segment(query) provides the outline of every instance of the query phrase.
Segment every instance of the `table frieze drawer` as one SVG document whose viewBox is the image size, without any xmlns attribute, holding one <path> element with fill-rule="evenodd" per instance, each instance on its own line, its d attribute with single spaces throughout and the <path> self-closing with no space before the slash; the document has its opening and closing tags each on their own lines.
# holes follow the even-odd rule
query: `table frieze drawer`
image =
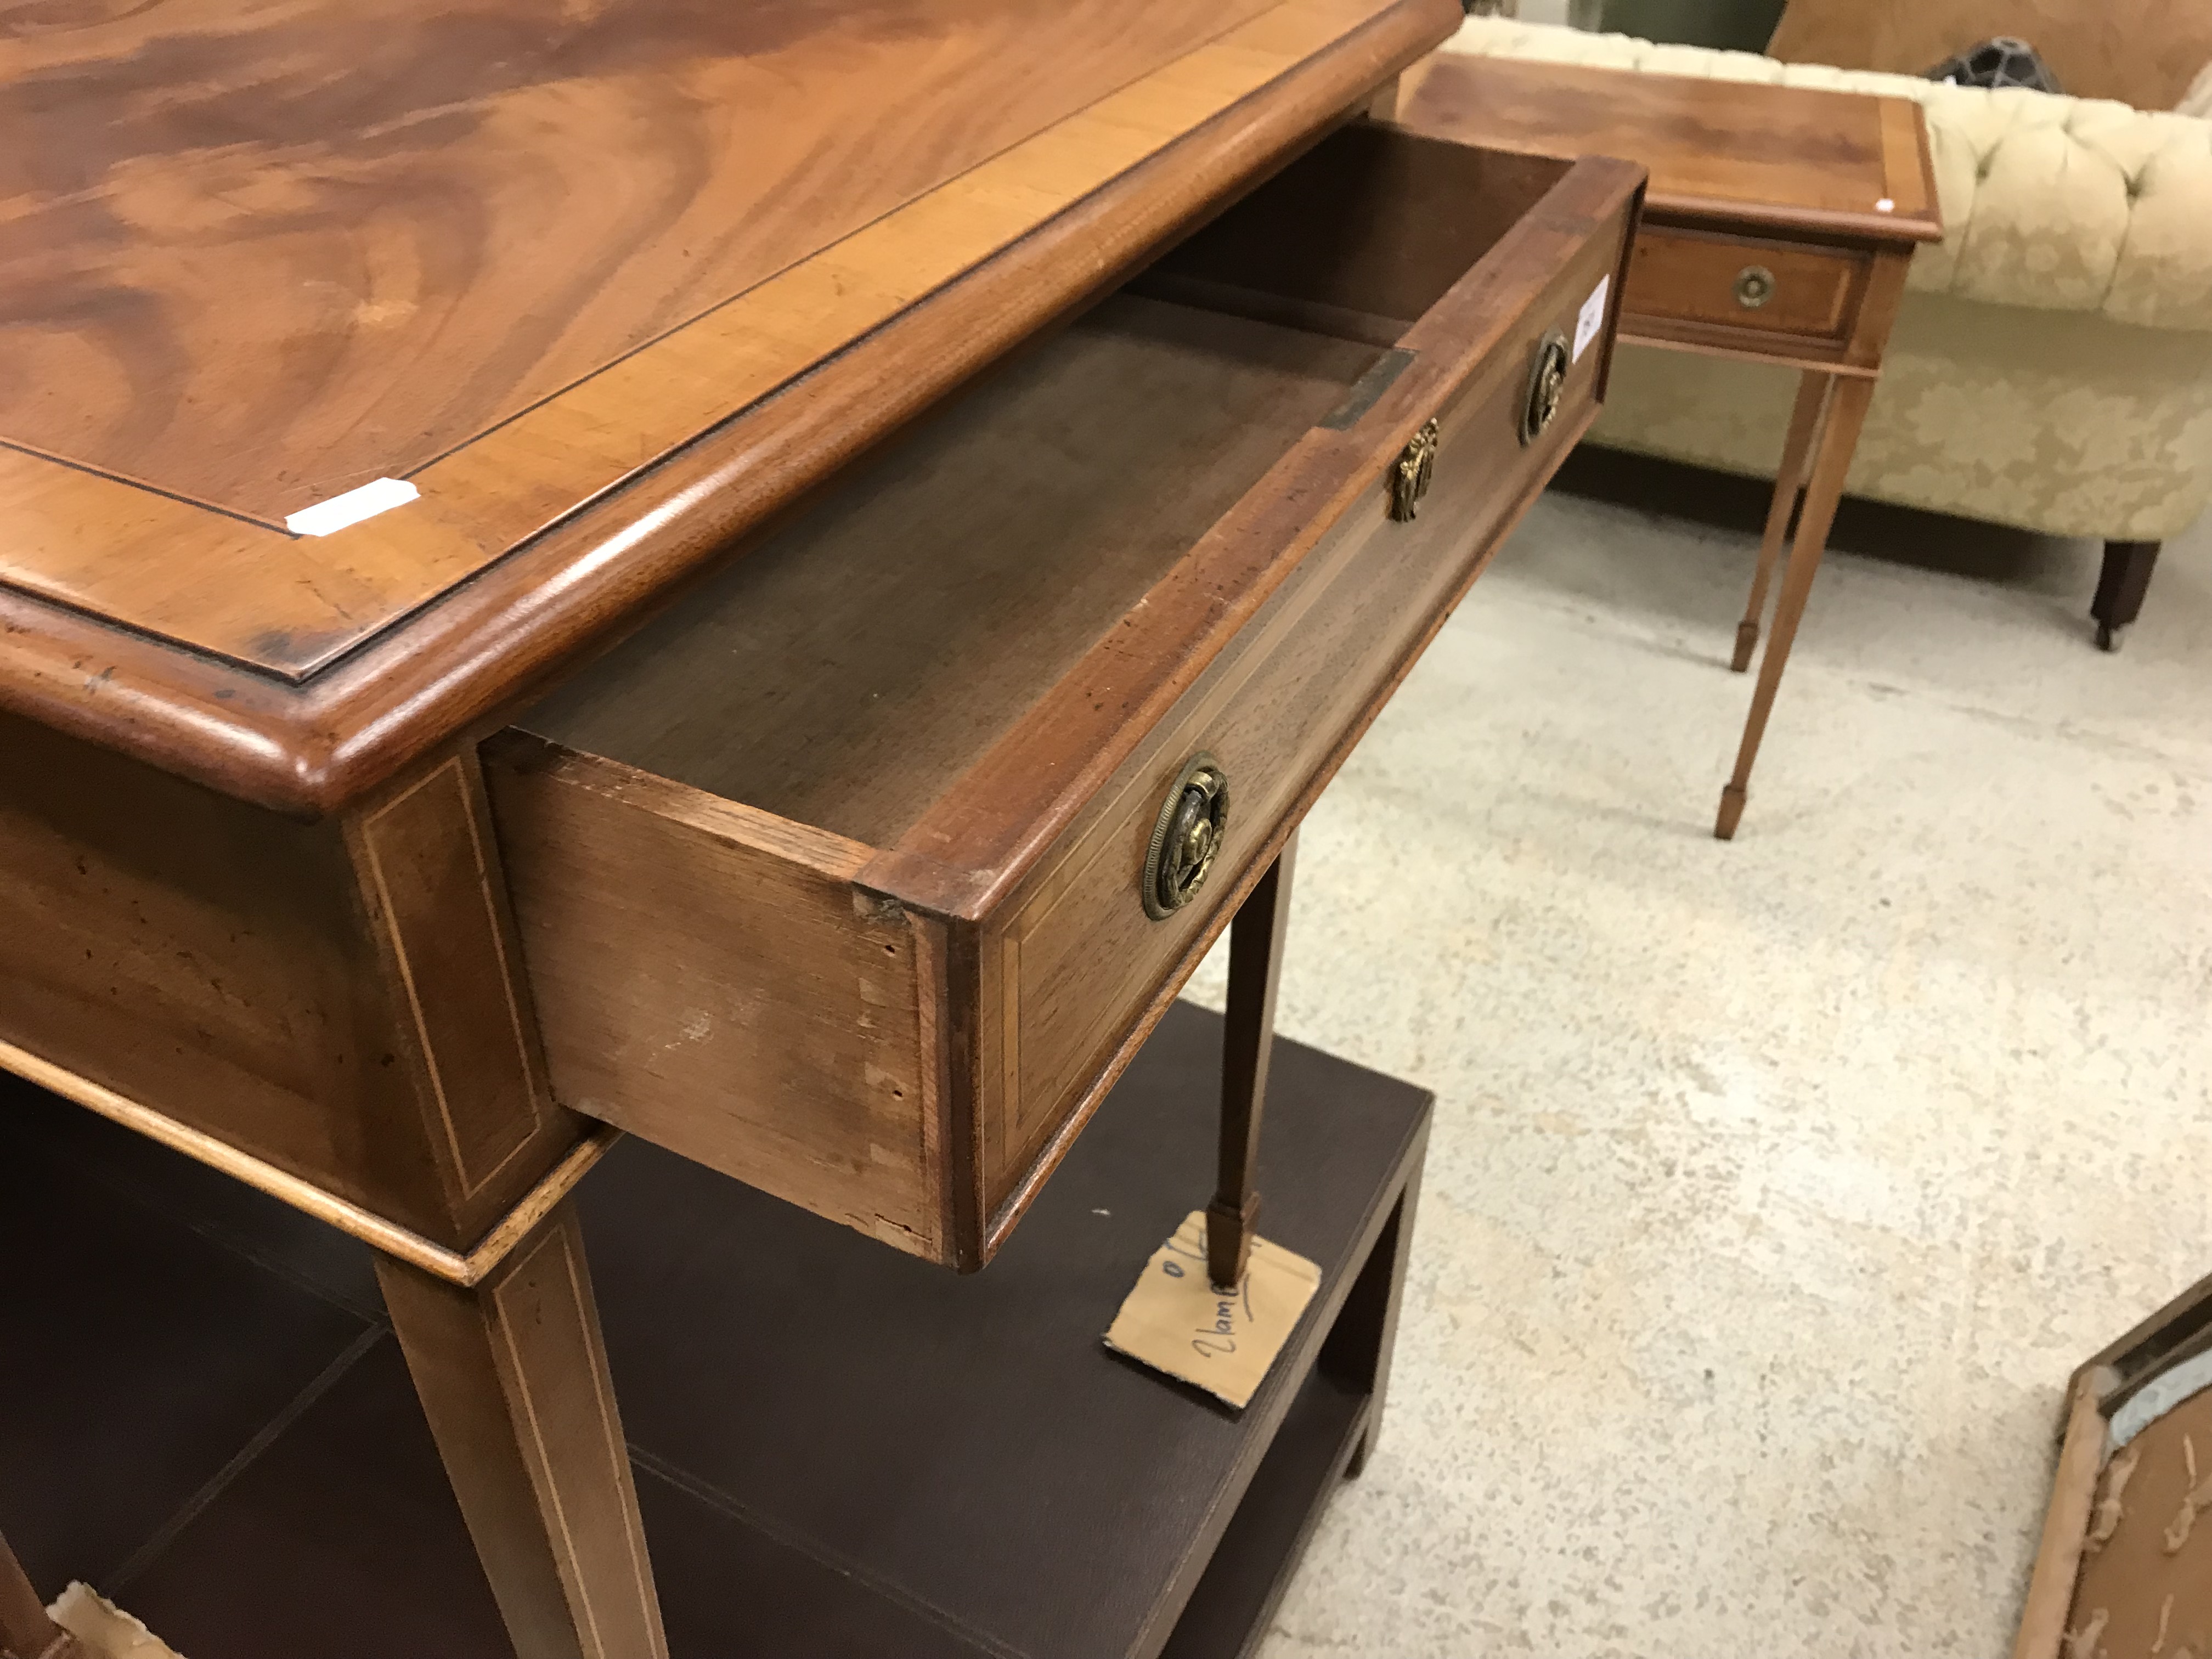
<svg viewBox="0 0 2212 1659">
<path fill-rule="evenodd" d="M 486 774 L 557 1096 L 567 1103 L 919 1255 L 964 1267 L 987 1259 L 1297 818 L 1595 411 L 1611 348 L 1611 316 L 1642 174 L 1621 163 L 1506 156 L 1363 123 L 1343 129 L 1121 290 L 929 416 L 485 744 Z"/>
<path fill-rule="evenodd" d="M 1780 335 L 1843 346 L 1872 266 L 1871 256 L 1861 250 L 1821 248 L 1646 224 L 1638 236 L 1632 260 L 1624 327 L 1628 333 L 1719 341 L 1729 331 L 1753 336 L 1761 346 Z"/>
</svg>

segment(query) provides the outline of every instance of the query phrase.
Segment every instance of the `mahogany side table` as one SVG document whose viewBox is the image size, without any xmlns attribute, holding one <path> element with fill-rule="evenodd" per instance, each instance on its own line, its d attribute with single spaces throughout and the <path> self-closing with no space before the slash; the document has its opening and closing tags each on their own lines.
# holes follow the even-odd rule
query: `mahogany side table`
<svg viewBox="0 0 2212 1659">
<path fill-rule="evenodd" d="M 1650 171 L 1646 208 L 1630 266 L 1619 337 L 1626 343 L 1771 362 L 1801 374 L 1749 599 L 1738 633 L 1731 666 L 1743 672 L 1753 656 L 1776 562 L 1794 516 L 1796 531 L 1733 774 L 1723 793 L 1715 835 L 1732 840 L 1745 807 L 1749 777 L 1846 479 L 1916 247 L 1942 236 L 1924 121 L 1917 105 L 1895 98 L 1437 53 L 1407 74 L 1397 119 L 1418 131 L 1528 153 L 1613 155 L 1638 161 Z"/>
</svg>

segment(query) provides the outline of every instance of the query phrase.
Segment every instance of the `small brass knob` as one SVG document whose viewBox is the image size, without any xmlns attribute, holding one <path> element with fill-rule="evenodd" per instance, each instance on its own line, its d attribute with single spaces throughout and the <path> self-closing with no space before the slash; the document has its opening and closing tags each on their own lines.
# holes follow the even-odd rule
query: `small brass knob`
<svg viewBox="0 0 2212 1659">
<path fill-rule="evenodd" d="M 1564 390 L 1571 361 L 1565 335 L 1556 331 L 1547 334 L 1540 343 L 1531 369 L 1523 405 L 1520 436 L 1523 446 L 1534 442 L 1551 425 L 1563 400 Z"/>
<path fill-rule="evenodd" d="M 1737 275 L 1734 287 L 1734 295 L 1739 305 L 1747 309 L 1759 309 L 1772 298 L 1777 284 L 1773 273 L 1765 266 L 1753 265 L 1746 268 Z"/>
<path fill-rule="evenodd" d="M 1163 804 L 1149 843 L 1140 894 L 1146 915 L 1161 921 L 1186 905 L 1203 884 L 1219 851 L 1228 817 L 1228 787 L 1225 772 L 1212 756 L 1202 752 L 1188 762 Z"/>
</svg>

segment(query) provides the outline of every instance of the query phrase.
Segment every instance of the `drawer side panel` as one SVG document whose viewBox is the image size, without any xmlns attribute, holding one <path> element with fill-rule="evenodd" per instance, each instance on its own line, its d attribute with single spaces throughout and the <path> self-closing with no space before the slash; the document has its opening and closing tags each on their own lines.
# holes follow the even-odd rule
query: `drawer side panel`
<svg viewBox="0 0 2212 1659">
<path fill-rule="evenodd" d="M 514 731 L 485 746 L 485 768 L 556 1097 L 564 1103 L 913 1254 L 942 1261 L 934 1022 L 923 1018 L 938 958 L 930 923 L 855 887 L 851 879 L 868 849 Z"/>
</svg>

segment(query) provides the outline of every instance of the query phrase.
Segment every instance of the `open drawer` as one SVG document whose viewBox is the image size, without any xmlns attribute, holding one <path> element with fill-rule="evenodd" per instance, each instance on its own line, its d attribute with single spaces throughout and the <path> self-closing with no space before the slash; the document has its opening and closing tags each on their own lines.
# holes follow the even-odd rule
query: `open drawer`
<svg viewBox="0 0 2212 1659">
<path fill-rule="evenodd" d="M 880 451 L 486 744 L 484 765 L 557 1095 L 568 1104 L 915 1253 L 967 1267 L 986 1260 L 1346 753 L 1595 411 L 1642 172 L 1624 164 L 1495 155 L 1362 122 L 1340 130 L 1097 307 L 1000 366 Z"/>
</svg>

